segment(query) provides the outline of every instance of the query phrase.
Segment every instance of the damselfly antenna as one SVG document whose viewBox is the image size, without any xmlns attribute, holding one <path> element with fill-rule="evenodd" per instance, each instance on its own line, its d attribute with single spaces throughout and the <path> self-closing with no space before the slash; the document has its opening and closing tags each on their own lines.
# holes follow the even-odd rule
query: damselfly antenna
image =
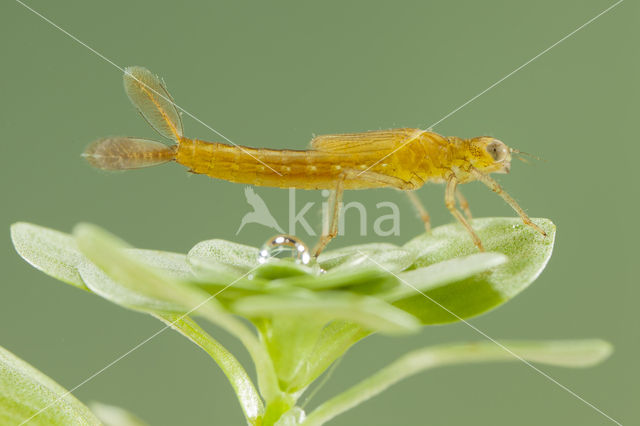
<svg viewBox="0 0 640 426">
<path fill-rule="evenodd" d="M 539 157 L 529 153 L 517 150 L 518 149 L 510 148 L 510 150 L 512 154 L 516 154 L 517 156 L 516 158 L 525 163 L 527 164 L 531 163 L 525 158 L 524 159 L 525 156 L 540 161 L 547 162 L 547 160 L 545 160 Z"/>
</svg>

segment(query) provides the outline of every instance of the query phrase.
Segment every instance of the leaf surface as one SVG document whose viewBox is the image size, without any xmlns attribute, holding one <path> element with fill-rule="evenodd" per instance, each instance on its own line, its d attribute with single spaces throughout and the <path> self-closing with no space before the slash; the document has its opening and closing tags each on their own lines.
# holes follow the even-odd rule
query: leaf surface
<svg viewBox="0 0 640 426">
<path fill-rule="evenodd" d="M 31 425 L 101 425 L 100 421 L 92 414 L 90 410 L 60 385 L 39 371 L 4 348 L 0 347 L 0 425 L 16 425 L 26 421 Z"/>
<path fill-rule="evenodd" d="M 555 225 L 547 219 L 534 219 L 534 222 L 547 232 L 547 236 L 543 237 L 516 218 L 484 218 L 473 220 L 472 225 L 482 240 L 487 251 L 506 255 L 508 261 L 486 272 L 423 291 L 394 302 L 394 305 L 420 318 L 423 324 L 438 324 L 458 321 L 483 313 L 504 303 L 514 297 L 535 280 L 547 264 L 552 252 L 555 235 Z M 451 259 L 478 253 L 465 229 L 456 223 L 435 228 L 430 235 L 422 235 L 408 242 L 403 248 L 413 251 L 416 260 L 411 268 L 416 270 Z M 416 274 L 420 272 L 406 272 Z"/>
</svg>

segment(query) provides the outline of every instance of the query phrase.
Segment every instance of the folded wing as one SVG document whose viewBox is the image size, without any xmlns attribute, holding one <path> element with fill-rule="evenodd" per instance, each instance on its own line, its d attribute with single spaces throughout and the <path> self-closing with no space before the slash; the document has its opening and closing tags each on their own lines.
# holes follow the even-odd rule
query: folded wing
<svg viewBox="0 0 640 426">
<path fill-rule="evenodd" d="M 421 135 L 424 131 L 419 129 L 407 128 L 398 128 L 400 129 L 381 130 L 357 133 L 333 134 L 316 136 L 311 142 L 312 149 L 319 151 L 352 154 L 358 153 L 375 152 L 383 153 L 392 151 L 413 140 Z"/>
</svg>

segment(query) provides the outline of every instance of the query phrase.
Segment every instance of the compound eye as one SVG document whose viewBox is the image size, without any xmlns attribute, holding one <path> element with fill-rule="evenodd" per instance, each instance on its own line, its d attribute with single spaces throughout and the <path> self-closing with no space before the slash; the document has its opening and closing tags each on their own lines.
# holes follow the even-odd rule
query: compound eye
<svg viewBox="0 0 640 426">
<path fill-rule="evenodd" d="M 498 141 L 494 141 L 487 145 L 486 150 L 496 162 L 500 162 L 506 159 L 508 153 L 508 149 L 503 143 Z"/>
</svg>

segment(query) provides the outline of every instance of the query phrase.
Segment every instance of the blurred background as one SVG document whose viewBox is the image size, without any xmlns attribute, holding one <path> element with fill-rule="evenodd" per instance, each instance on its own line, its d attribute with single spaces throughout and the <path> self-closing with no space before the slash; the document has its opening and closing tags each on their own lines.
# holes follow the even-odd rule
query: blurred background
<svg viewBox="0 0 640 426">
<path fill-rule="evenodd" d="M 304 149 L 314 134 L 429 126 L 614 3 L 610 1 L 465 1 L 183 2 L 114 0 L 106 2 L 28 0 L 29 5 L 121 66 L 143 65 L 164 78 L 178 104 L 240 145 Z M 0 224 L 3 228 L 0 299 L 0 344 L 70 389 L 162 327 L 161 323 L 49 278 L 23 262 L 11 247 L 9 224 L 25 220 L 67 232 L 78 222 L 96 223 L 139 247 L 185 252 L 201 239 L 223 238 L 259 247 L 274 231 L 251 223 L 235 236 L 242 215 L 249 211 L 241 185 L 190 175 L 179 164 L 117 174 L 92 170 L 79 155 L 87 144 L 100 136 L 121 135 L 159 138 L 131 106 L 123 91 L 120 71 L 12 0 L 0 4 L 0 41 L 2 48 L 0 125 L 3 135 Z M 615 344 L 615 355 L 597 368 L 578 370 L 543 367 L 548 374 L 623 424 L 638 424 L 638 367 L 640 347 L 637 307 L 640 293 L 633 267 L 638 261 L 637 128 L 640 95 L 638 46 L 640 6 L 627 0 L 438 125 L 435 132 L 463 137 L 492 135 L 517 148 L 540 156 L 548 162 L 513 163 L 512 173 L 498 178 L 531 216 L 552 218 L 558 228 L 555 252 L 546 270 L 528 290 L 504 306 L 471 322 L 490 336 L 504 339 L 603 338 Z M 334 420 L 333 425 L 378 425 L 401 424 L 460 425 L 609 424 L 608 419 L 521 363 L 442 368 L 412 378 Z M 242 424 L 241 412 L 227 380 L 207 355 L 175 333 L 167 330 L 74 392 L 83 402 L 99 401 L 125 407 L 154 425 Z M 466 325 L 459 324 L 424 329 L 420 334 L 402 338 L 370 337 L 350 351 L 327 386 L 316 397 L 312 406 L 372 373 L 408 350 L 437 343 L 483 339 Z M 391 237 L 361 236 L 355 211 L 347 219 L 346 234 L 329 247 L 378 241 L 402 244 L 424 230 L 404 194 L 391 190 L 348 191 L 344 202 L 361 201 L 375 219 L 377 202 L 393 201 L 401 207 L 401 235 Z M 509 207 L 479 183 L 462 187 L 476 216 L 515 216 Z M 437 224 L 450 223 L 441 185 L 427 185 L 419 193 Z M 256 188 L 277 219 L 286 227 L 289 193 L 284 189 Z M 186 135 L 211 140 L 221 139 L 189 117 L 184 117 Z M 247 363 L 248 358 L 238 343 L 220 330 L 208 329 Z M 298 191 L 297 205 L 324 200 L 319 191 Z M 319 208 L 305 217 L 319 230 Z M 316 239 L 298 232 L 311 246 Z"/>
</svg>

